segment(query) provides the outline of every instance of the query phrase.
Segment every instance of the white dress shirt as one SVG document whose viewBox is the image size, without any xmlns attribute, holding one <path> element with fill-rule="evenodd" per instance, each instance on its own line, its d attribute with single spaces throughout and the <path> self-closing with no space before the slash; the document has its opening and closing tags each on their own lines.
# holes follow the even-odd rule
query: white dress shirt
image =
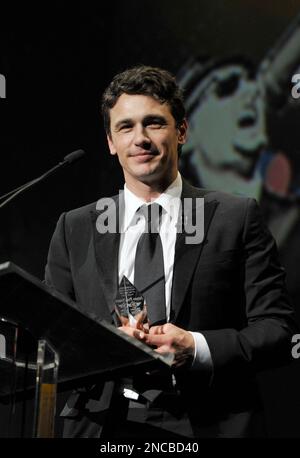
<svg viewBox="0 0 300 458">
<path fill-rule="evenodd" d="M 175 249 L 175 245 L 177 233 L 177 223 L 180 207 L 180 200 L 182 189 L 182 180 L 179 173 L 172 183 L 158 198 L 152 201 L 162 206 L 162 212 L 161 223 L 159 232 L 161 239 L 163 250 L 165 281 L 166 315 L 168 322 L 170 317 L 171 295 Z M 131 192 L 125 184 L 124 189 L 125 212 L 121 230 L 121 234 L 119 252 L 119 261 L 118 270 L 120 283 L 124 275 L 134 284 L 134 264 L 137 245 L 139 238 L 145 229 L 145 218 L 137 218 L 136 212 L 141 205 L 150 204 L 144 201 Z M 212 370 L 212 361 L 210 351 L 206 340 L 202 334 L 198 332 L 190 332 L 193 336 L 195 344 L 195 351 L 192 369 L 201 369 Z"/>
</svg>

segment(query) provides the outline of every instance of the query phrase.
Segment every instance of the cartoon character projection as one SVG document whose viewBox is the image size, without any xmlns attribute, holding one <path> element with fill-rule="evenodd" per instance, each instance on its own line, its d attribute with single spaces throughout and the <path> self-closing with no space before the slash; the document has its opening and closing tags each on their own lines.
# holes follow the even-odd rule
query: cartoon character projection
<svg viewBox="0 0 300 458">
<path fill-rule="evenodd" d="M 212 59 L 204 62 L 197 59 L 191 59 L 179 72 L 178 79 L 185 89 L 190 131 L 188 142 L 184 149 L 181 160 L 181 167 L 192 183 L 206 187 L 251 196 L 261 200 L 266 193 L 279 200 L 285 199 L 289 203 L 296 200 L 300 194 L 300 183 L 294 183 L 292 177 L 292 168 L 288 155 L 280 151 L 274 151 L 269 145 L 270 141 L 267 131 L 266 122 L 268 110 L 278 110 L 279 106 L 298 102 L 291 96 L 291 81 L 300 63 L 300 18 L 299 17 L 266 56 L 256 70 L 251 62 L 243 57 L 220 59 Z"/>
</svg>

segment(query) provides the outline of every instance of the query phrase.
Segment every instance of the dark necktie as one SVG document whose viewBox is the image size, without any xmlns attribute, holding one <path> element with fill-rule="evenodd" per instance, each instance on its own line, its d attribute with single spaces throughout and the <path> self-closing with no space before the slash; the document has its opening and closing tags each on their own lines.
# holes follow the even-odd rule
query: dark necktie
<svg viewBox="0 0 300 458">
<path fill-rule="evenodd" d="M 144 215 L 146 222 L 145 231 L 140 237 L 137 246 L 135 260 L 135 265 L 134 269 L 135 273 L 134 285 L 144 297 L 147 308 L 148 319 L 150 326 L 166 322 L 165 286 L 164 264 L 163 259 L 163 252 L 161 240 L 159 233 L 159 224 L 162 207 L 155 203 L 148 206 L 144 205 L 137 211 Z"/>
</svg>

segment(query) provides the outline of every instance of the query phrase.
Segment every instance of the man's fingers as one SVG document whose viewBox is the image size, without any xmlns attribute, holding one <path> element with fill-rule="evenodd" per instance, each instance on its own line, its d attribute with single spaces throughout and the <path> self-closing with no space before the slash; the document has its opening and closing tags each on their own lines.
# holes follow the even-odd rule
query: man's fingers
<svg viewBox="0 0 300 458">
<path fill-rule="evenodd" d="M 130 326 L 122 326 L 117 329 L 119 329 L 123 332 L 124 332 L 128 335 L 132 337 L 134 337 L 140 340 L 143 340 L 145 336 L 145 333 L 142 331 L 137 329 Z"/>
<path fill-rule="evenodd" d="M 157 326 L 152 326 L 149 331 L 150 334 L 153 335 L 159 335 L 164 334 L 164 325 L 161 325 Z"/>
<path fill-rule="evenodd" d="M 149 331 L 150 334 L 157 334 L 159 335 L 164 334 L 168 334 L 171 332 L 173 332 L 179 329 L 177 327 L 170 323 L 164 323 L 166 324 L 156 326 L 152 326 Z"/>
<path fill-rule="evenodd" d="M 134 336 L 133 335 L 134 328 L 132 328 L 129 326 L 121 326 L 119 327 L 118 328 L 118 329 L 127 334 L 128 335 Z"/>
<path fill-rule="evenodd" d="M 166 344 L 170 340 L 168 336 L 164 335 L 154 335 L 148 334 L 145 340 L 148 345 L 153 346 L 159 346 L 159 347 Z"/>
<path fill-rule="evenodd" d="M 169 353 L 174 353 L 174 349 L 172 352 L 172 350 L 169 346 L 165 345 L 162 346 L 157 348 L 154 351 L 162 355 Z"/>
<path fill-rule="evenodd" d="M 139 340 L 144 340 L 146 335 L 145 334 L 143 331 L 138 330 L 134 330 L 133 335 L 133 336 Z"/>
</svg>

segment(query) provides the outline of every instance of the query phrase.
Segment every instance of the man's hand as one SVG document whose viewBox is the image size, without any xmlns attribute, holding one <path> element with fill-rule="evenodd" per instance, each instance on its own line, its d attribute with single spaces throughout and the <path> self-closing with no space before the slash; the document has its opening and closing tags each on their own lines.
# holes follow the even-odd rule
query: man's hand
<svg viewBox="0 0 300 458">
<path fill-rule="evenodd" d="M 152 347 L 160 354 L 169 353 L 174 354 L 174 360 L 173 365 L 176 367 L 180 367 L 191 362 L 194 356 L 195 347 L 194 346 L 194 338 L 190 333 L 170 323 L 167 323 L 163 325 L 151 327 L 149 333 L 137 329 L 129 326 L 122 326 L 120 329 L 129 335 L 134 337 Z"/>
<path fill-rule="evenodd" d="M 138 340 L 145 341 L 146 332 L 142 329 L 137 328 L 136 326 L 132 326 L 128 324 L 129 325 L 123 325 L 118 328 L 120 330 L 124 332 L 129 336 L 137 338 Z"/>
<path fill-rule="evenodd" d="M 194 339 L 191 333 L 170 323 L 167 323 L 163 325 L 151 327 L 149 333 L 144 336 L 144 342 L 149 345 L 155 347 L 157 352 L 162 354 L 167 353 L 172 353 L 174 356 L 173 366 L 178 367 L 191 363 L 193 359 L 195 350 Z"/>
</svg>

